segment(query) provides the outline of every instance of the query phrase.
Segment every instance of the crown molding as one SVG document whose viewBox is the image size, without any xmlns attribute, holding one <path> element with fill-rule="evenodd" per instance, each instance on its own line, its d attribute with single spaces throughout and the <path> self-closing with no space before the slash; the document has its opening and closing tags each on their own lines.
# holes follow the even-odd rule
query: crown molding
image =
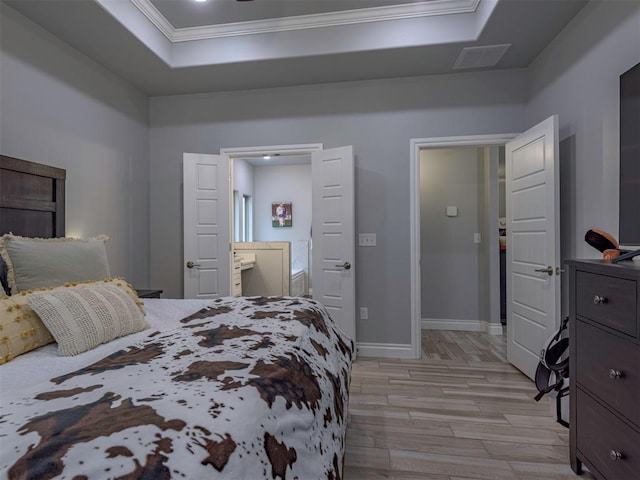
<svg viewBox="0 0 640 480">
<path fill-rule="evenodd" d="M 318 28 L 432 16 L 475 12 L 481 0 L 435 0 L 409 4 L 367 8 L 317 14 L 214 25 L 183 28 L 176 29 L 171 24 L 149 0 L 130 0 L 172 43 L 228 37 Z"/>
<path fill-rule="evenodd" d="M 173 26 L 149 0 L 130 0 L 133 5 L 151 21 L 151 22 L 169 41 L 174 42 L 173 38 L 175 35 L 176 30 Z"/>
</svg>

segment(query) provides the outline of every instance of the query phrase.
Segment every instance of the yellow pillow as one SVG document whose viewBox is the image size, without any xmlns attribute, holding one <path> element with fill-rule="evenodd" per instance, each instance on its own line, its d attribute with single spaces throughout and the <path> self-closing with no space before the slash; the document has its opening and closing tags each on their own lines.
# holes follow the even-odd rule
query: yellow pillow
<svg viewBox="0 0 640 480">
<path fill-rule="evenodd" d="M 59 290 L 78 285 L 78 283 L 70 283 L 61 287 L 24 291 L 12 296 L 0 298 L 0 364 L 5 363 L 20 355 L 55 341 L 51 334 L 34 311 L 27 303 L 27 295 L 31 293 Z M 144 316 L 145 312 L 142 304 L 132 286 L 128 284 L 124 278 L 117 277 L 95 282 L 84 282 L 88 284 L 106 283 L 114 285 L 125 291 L 136 303 Z"/>
<path fill-rule="evenodd" d="M 19 355 L 35 349 L 41 346 L 54 342 L 53 337 L 37 315 L 26 303 L 26 295 L 18 294 L 13 296 L 0 298 L 0 364 L 7 362 Z"/>
</svg>

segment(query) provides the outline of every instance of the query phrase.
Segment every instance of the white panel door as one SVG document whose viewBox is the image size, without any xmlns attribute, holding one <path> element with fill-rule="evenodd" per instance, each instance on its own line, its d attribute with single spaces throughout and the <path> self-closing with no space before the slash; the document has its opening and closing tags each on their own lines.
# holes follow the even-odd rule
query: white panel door
<svg viewBox="0 0 640 480">
<path fill-rule="evenodd" d="M 230 295 L 230 234 L 229 213 L 230 209 L 229 188 L 229 157 L 220 155 L 183 153 L 183 189 L 184 249 L 183 254 L 184 298 L 214 298 Z"/>
<path fill-rule="evenodd" d="M 313 298 L 324 304 L 339 327 L 355 341 L 355 273 L 354 178 L 353 147 L 347 146 L 312 153 L 312 195 L 313 209 L 312 230 L 313 252 L 312 274 Z"/>
<path fill-rule="evenodd" d="M 554 115 L 506 144 L 507 240 L 507 356 L 510 362 L 533 380 L 542 345 L 558 326 L 560 321 L 560 256 L 558 118 Z"/>
</svg>

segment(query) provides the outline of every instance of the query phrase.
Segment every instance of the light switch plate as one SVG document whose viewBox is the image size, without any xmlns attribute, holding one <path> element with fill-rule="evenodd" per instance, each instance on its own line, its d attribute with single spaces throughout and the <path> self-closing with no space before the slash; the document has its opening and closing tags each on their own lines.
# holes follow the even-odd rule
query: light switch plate
<svg viewBox="0 0 640 480">
<path fill-rule="evenodd" d="M 458 216 L 458 207 L 454 206 L 447 206 L 446 209 L 446 215 L 449 217 L 454 217 Z"/>
<path fill-rule="evenodd" d="M 359 234 L 359 246 L 368 247 L 375 247 L 377 243 L 376 237 L 376 233 L 363 233 Z"/>
</svg>

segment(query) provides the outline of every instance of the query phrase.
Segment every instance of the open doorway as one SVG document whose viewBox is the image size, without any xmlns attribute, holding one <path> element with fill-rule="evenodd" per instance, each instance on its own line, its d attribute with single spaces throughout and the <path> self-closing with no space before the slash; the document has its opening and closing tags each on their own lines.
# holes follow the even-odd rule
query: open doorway
<svg viewBox="0 0 640 480">
<path fill-rule="evenodd" d="M 480 331 L 495 334 L 502 332 L 494 289 L 500 266 L 500 242 L 499 207 L 500 203 L 499 174 L 500 158 L 504 159 L 504 146 L 460 146 L 459 147 L 427 148 L 420 150 L 420 175 L 421 325 L 423 330 L 447 330 Z M 498 288 L 502 302 L 502 288 Z"/>
<path fill-rule="evenodd" d="M 220 153 L 228 156 L 231 161 L 231 180 L 233 200 L 230 205 L 229 217 L 231 222 L 233 262 L 231 284 L 231 293 L 237 295 L 278 295 L 313 296 L 312 273 L 313 243 L 311 238 L 312 206 L 312 177 L 311 154 L 323 150 L 322 143 L 231 148 L 222 148 Z M 283 211 L 287 221 L 277 222 L 272 217 Z"/>
<path fill-rule="evenodd" d="M 468 147 L 480 148 L 504 146 L 508 141 L 514 138 L 517 134 L 499 134 L 497 135 L 486 135 L 455 137 L 445 137 L 418 139 L 411 139 L 410 174 L 410 213 L 411 293 L 412 337 L 412 353 L 414 358 L 420 358 L 422 354 L 422 270 L 429 265 L 422 260 L 421 239 L 421 201 L 420 197 L 421 169 L 421 151 L 427 149 L 459 148 Z M 498 216 L 498 158 L 496 154 L 492 160 L 486 163 L 487 167 L 493 172 L 488 176 L 496 183 L 487 190 L 487 194 L 491 196 L 489 203 L 493 206 L 488 209 L 491 215 L 488 221 L 492 228 L 487 227 L 486 244 L 489 250 L 488 285 L 488 302 L 487 307 L 489 318 L 499 320 L 500 312 L 499 240 L 499 233 L 496 227 Z M 493 333 L 502 333 L 502 326 L 498 323 L 493 329 Z M 474 239 L 474 233 L 482 233 L 473 231 L 471 238 L 472 243 Z M 445 205 L 454 207 L 457 205 Z M 447 215 L 445 210 L 442 214 Z"/>
<path fill-rule="evenodd" d="M 508 361 L 532 378 L 539 360 L 539 352 L 544 341 L 558 327 L 560 316 L 560 276 L 559 173 L 558 117 L 553 115 L 520 134 L 454 137 L 411 140 L 411 165 L 410 220 L 411 248 L 412 345 L 416 356 L 421 355 L 421 312 L 420 189 L 420 150 L 428 148 L 505 145 L 506 181 L 505 185 L 507 242 L 506 268 L 507 286 L 507 321 L 508 325 L 507 354 Z M 499 277 L 492 273 L 490 283 L 491 318 L 495 319 L 499 314 Z"/>
<path fill-rule="evenodd" d="M 312 252 L 311 228 L 312 220 L 312 180 L 310 155 L 284 155 L 266 151 L 261 154 L 242 157 L 232 157 L 233 199 L 231 212 L 234 256 L 240 258 L 240 284 L 235 293 L 249 296 L 264 295 L 312 296 L 311 266 Z M 281 254 L 289 259 L 280 259 Z"/>
</svg>

